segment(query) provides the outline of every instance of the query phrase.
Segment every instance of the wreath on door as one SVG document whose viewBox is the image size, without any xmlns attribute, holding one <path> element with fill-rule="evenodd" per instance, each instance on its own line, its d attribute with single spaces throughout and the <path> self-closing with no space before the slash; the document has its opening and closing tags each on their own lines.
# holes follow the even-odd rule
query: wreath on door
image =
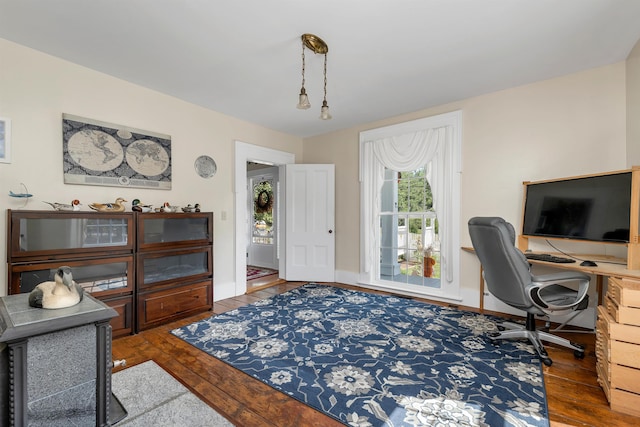
<svg viewBox="0 0 640 427">
<path fill-rule="evenodd" d="M 255 200 L 255 211 L 258 213 L 266 213 L 271 212 L 273 205 L 273 192 L 266 190 L 261 190 L 258 194 Z"/>
</svg>

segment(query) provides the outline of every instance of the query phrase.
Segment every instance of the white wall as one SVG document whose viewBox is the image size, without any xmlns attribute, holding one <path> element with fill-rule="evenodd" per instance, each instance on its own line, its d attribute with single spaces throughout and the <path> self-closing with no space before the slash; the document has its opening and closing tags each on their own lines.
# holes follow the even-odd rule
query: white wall
<svg viewBox="0 0 640 427">
<path fill-rule="evenodd" d="M 342 281 L 354 283 L 359 267 L 359 198 L 358 175 L 358 133 L 362 131 L 460 109 L 463 113 L 463 154 L 461 236 L 463 246 L 471 246 L 466 222 L 475 215 L 494 215 L 504 217 L 519 228 L 522 205 L 522 182 L 622 169 L 626 167 L 625 110 L 625 62 L 489 94 L 304 140 L 304 163 L 321 163 L 332 162 L 336 164 L 336 259 L 337 277 Z M 479 303 L 479 263 L 474 255 L 465 252 L 461 254 L 462 304 L 477 307 Z"/>
<path fill-rule="evenodd" d="M 627 125 L 627 167 L 640 166 L 640 39 L 629 55 L 626 62 L 626 88 L 627 98 L 626 103 L 627 109 L 626 113 Z"/>
<path fill-rule="evenodd" d="M 130 201 L 136 198 L 159 207 L 165 200 L 174 205 L 201 203 L 203 211 L 214 211 L 215 238 L 214 249 L 215 284 L 214 297 L 235 295 L 234 234 L 233 152 L 234 139 L 293 153 L 300 158 L 302 151 L 302 140 L 184 102 L 7 41 L 0 38 L 0 116 L 12 119 L 12 164 L 0 164 L 0 209 L 22 209 L 24 200 L 7 197 L 9 190 L 22 191 L 19 183 L 24 183 L 33 195 L 24 209 L 46 210 L 51 208 L 42 201 L 68 202 L 76 198 L 82 202 L 86 211 L 88 203 L 112 201 L 121 196 Z M 67 185 L 63 184 L 61 120 L 62 112 L 165 134 L 172 136 L 172 190 L 127 189 L 81 185 Z M 6 216 L 3 212 L 0 224 L 0 279 L 0 295 L 6 295 Z M 212 179 L 199 178 L 194 169 L 194 160 L 201 155 L 210 155 L 217 162 L 218 172 Z M 225 222 L 220 219 L 222 211 L 227 213 Z"/>
</svg>

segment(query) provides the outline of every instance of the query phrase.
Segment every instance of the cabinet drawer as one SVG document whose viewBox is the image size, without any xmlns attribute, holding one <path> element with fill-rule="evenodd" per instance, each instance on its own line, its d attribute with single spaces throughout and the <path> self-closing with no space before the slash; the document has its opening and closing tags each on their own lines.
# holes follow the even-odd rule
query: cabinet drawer
<svg viewBox="0 0 640 427">
<path fill-rule="evenodd" d="M 118 317 L 113 318 L 110 322 L 112 329 L 112 337 L 115 338 L 122 336 L 133 334 L 133 316 L 134 312 L 133 307 L 133 296 L 128 296 L 126 297 L 114 298 L 102 301 L 118 313 Z"/>
<path fill-rule="evenodd" d="M 208 310 L 212 308 L 212 291 L 213 285 L 211 280 L 177 287 L 160 291 L 144 293 L 138 296 L 138 329 L 141 330 L 154 326 L 161 323 L 165 323 L 175 318 L 182 317 L 199 312 Z"/>
<path fill-rule="evenodd" d="M 621 279 L 610 277 L 608 283 L 609 286 L 608 291 L 608 295 L 619 305 L 640 308 L 640 281 L 625 279 Z"/>
<path fill-rule="evenodd" d="M 611 316 L 616 322 L 636 326 L 640 326 L 640 308 L 636 308 L 619 305 L 608 295 L 604 299 L 604 305 Z"/>
</svg>

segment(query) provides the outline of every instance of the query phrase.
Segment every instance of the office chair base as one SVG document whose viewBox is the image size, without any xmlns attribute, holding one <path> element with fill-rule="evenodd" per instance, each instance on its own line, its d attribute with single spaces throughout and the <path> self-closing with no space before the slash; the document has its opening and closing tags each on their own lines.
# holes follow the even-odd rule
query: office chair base
<svg viewBox="0 0 640 427">
<path fill-rule="evenodd" d="M 506 330 L 499 332 L 489 334 L 489 338 L 494 341 L 501 339 L 527 339 L 534 347 L 541 360 L 547 366 L 552 366 L 552 361 L 541 342 L 543 341 L 569 348 L 575 351 L 573 356 L 580 359 L 584 357 L 584 348 L 581 344 L 575 343 L 567 339 L 542 331 L 535 329 L 535 319 L 532 315 L 528 316 L 526 325 L 519 324 L 511 322 L 503 322 L 498 325 Z"/>
</svg>

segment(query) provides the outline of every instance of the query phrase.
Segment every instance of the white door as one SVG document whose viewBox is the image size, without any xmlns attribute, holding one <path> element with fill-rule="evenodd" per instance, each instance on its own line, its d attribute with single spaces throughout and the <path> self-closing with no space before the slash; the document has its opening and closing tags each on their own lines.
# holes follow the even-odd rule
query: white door
<svg viewBox="0 0 640 427">
<path fill-rule="evenodd" d="M 333 282 L 335 278 L 335 190 L 334 165 L 324 164 L 289 164 L 284 166 L 284 174 L 285 201 L 285 253 L 284 278 L 289 281 L 306 281 Z"/>
</svg>

